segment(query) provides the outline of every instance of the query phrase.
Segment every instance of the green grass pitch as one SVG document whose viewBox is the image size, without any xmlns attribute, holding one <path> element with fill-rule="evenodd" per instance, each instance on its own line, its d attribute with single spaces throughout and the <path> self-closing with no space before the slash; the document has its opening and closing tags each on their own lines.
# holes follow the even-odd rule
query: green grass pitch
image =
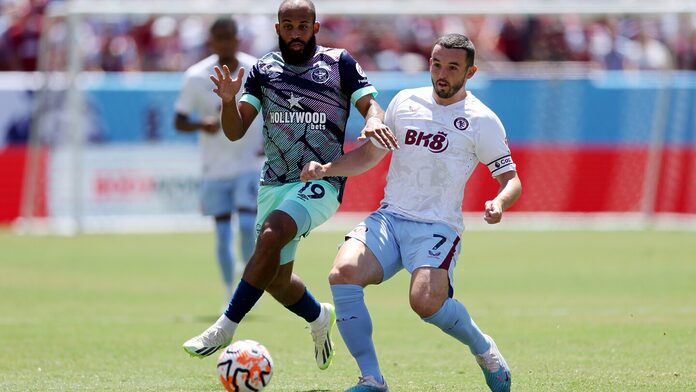
<svg viewBox="0 0 696 392">
<path fill-rule="evenodd" d="M 483 330 L 494 337 L 512 369 L 514 391 L 696 391 L 696 235 L 692 232 L 520 232 L 488 231 L 465 233 L 455 278 L 455 297 L 464 303 Z M 223 305 L 223 292 L 213 254 L 213 234 L 201 234 L 56 237 L 19 237 L 0 231 L 0 391 L 222 391 L 215 375 L 216 356 L 201 360 L 187 357 L 180 345 L 205 328 L 217 317 Z M 373 318 L 375 341 L 383 370 L 393 391 L 486 391 L 483 376 L 467 349 L 434 327 L 423 322 L 409 309 L 407 297 L 408 276 L 404 271 L 388 283 L 365 290 Z M 314 363 L 312 342 L 305 323 L 265 295 L 237 331 L 236 339 L 255 339 L 270 349 L 276 368 L 268 391 L 340 391 L 357 382 L 358 370 L 336 330 L 337 353 L 331 368 L 320 372 Z M 343 233 L 314 233 L 300 244 L 296 269 L 319 300 L 331 300 L 326 276 Z"/>
</svg>

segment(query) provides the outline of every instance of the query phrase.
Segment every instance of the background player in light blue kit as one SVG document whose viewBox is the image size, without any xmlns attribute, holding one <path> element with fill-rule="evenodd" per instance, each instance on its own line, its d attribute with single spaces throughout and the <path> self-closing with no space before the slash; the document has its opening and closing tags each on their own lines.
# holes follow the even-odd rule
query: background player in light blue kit
<svg viewBox="0 0 696 392">
<path fill-rule="evenodd" d="M 267 160 L 264 166 L 258 199 L 257 242 L 255 250 L 226 311 L 215 323 L 201 334 L 184 343 L 185 350 L 193 356 L 207 356 L 229 343 L 238 325 L 266 290 L 277 300 L 309 323 L 315 346 L 315 358 L 319 369 L 325 369 L 330 365 L 334 352 L 330 334 L 335 321 L 333 305 L 319 303 L 306 288 L 302 280 L 292 272 L 296 250 L 299 240 L 334 214 L 340 203 L 345 183 L 344 177 L 332 177 L 305 183 L 300 181 L 300 171 L 309 161 L 330 162 L 343 155 L 346 122 L 352 103 L 366 120 L 360 139 L 371 138 L 379 141 L 385 148 L 396 148 L 395 138 L 383 123 L 384 113 L 375 100 L 376 90 L 369 82 L 360 66 L 346 50 L 322 47 L 316 44 L 315 35 L 320 29 L 313 3 L 307 0 L 287 0 L 280 3 L 276 27 L 280 50 L 263 56 L 249 73 L 242 98 L 237 103 L 235 96 L 241 87 L 244 71 L 240 69 L 233 78 L 228 67 L 216 68 L 216 75 L 210 77 L 222 102 L 221 121 L 225 135 L 233 141 L 243 137 L 254 118 L 261 112 L 264 120 L 264 148 Z"/>
<path fill-rule="evenodd" d="M 242 262 L 247 263 L 254 249 L 255 237 L 256 202 L 261 164 L 260 154 L 262 146 L 261 121 L 254 121 L 249 137 L 239 143 L 230 143 L 220 128 L 220 100 L 215 94 L 211 94 L 209 76 L 216 66 L 226 66 L 234 70 L 251 66 L 258 60 L 245 53 L 237 52 L 237 24 L 230 18 L 219 18 L 210 27 L 208 44 L 213 54 L 193 65 L 186 72 L 184 82 L 176 104 L 175 127 L 182 132 L 198 132 L 202 166 L 201 207 L 203 214 L 215 217 L 216 254 L 226 289 L 225 304 L 232 297 L 235 262 L 233 247 L 234 231 L 231 219 L 235 214 L 239 227 Z"/>
<path fill-rule="evenodd" d="M 372 322 L 364 300 L 363 287 L 387 281 L 403 268 L 411 274 L 409 298 L 411 307 L 423 320 L 436 326 L 468 347 L 483 371 L 488 386 L 495 392 L 509 391 L 511 383 L 510 370 L 492 338 L 482 333 L 462 303 L 454 299 L 453 272 L 461 246 L 459 234 L 464 228 L 461 209 L 466 182 L 479 162 L 485 164 L 500 184 L 498 195 L 484 204 L 484 219 L 491 224 L 500 222 L 503 212 L 517 200 L 521 192 L 521 184 L 506 140 L 504 127 L 496 115 L 464 87 L 476 71 L 474 46 L 467 37 L 459 34 L 448 34 L 437 40 L 432 51 L 430 62 L 432 86 L 400 91 L 391 102 L 386 113 L 385 122 L 394 132 L 401 148 L 393 153 L 381 207 L 349 233 L 336 258 L 329 277 L 341 335 L 360 368 L 361 374 L 358 384 L 347 390 L 351 392 L 388 391 L 387 384 L 381 372 L 372 338 Z M 302 180 L 313 181 L 328 176 L 355 176 L 374 166 L 387 152 L 376 144 L 367 143 L 330 163 L 311 162 L 303 169 Z"/>
</svg>

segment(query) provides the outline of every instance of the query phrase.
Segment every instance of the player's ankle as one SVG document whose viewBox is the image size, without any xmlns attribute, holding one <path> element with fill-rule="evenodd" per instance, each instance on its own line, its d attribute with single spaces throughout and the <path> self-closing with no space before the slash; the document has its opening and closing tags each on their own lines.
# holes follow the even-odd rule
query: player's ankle
<svg viewBox="0 0 696 392">
<path fill-rule="evenodd" d="M 329 317 L 328 311 L 323 306 L 319 305 L 321 309 L 319 315 L 314 321 L 309 322 L 310 327 L 314 330 L 324 325 L 326 321 L 327 317 Z"/>
<path fill-rule="evenodd" d="M 213 324 L 218 327 L 230 338 L 233 336 L 238 324 L 232 321 L 224 314 Z"/>
</svg>

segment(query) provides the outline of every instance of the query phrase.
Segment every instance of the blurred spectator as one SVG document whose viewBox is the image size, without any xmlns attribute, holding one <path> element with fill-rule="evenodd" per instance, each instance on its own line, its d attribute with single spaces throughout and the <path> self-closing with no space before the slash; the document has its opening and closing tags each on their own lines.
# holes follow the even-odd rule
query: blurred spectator
<svg viewBox="0 0 696 392">
<path fill-rule="evenodd" d="M 101 64 L 101 70 L 108 72 L 118 72 L 140 70 L 137 48 L 133 37 L 123 32 L 118 31 L 116 26 L 107 26 L 102 35 L 102 42 L 100 50 Z"/>
<path fill-rule="evenodd" d="M 661 42 L 655 37 L 656 31 L 649 32 L 645 26 L 641 26 L 628 48 L 628 56 L 637 69 L 646 70 L 664 70 L 671 69 L 673 65 L 672 54 L 665 44 Z"/>
<path fill-rule="evenodd" d="M 533 33 L 533 22 L 523 17 L 511 17 L 506 19 L 501 27 L 497 41 L 497 50 L 501 53 L 506 56 L 508 60 L 515 62 L 525 61 L 530 59 L 530 46 Z"/>
<path fill-rule="evenodd" d="M 48 0 L 28 0 L 30 1 L 18 2 L 14 5 L 18 8 L 11 11 L 14 15 L 14 19 L 10 21 L 9 27 L 3 34 L 3 40 L 9 49 L 10 62 L 16 70 L 31 71 L 36 69 L 39 50 L 39 42 L 43 24 L 43 14 Z"/>
<path fill-rule="evenodd" d="M 621 70 L 627 68 L 627 53 L 630 40 L 619 34 L 618 20 L 612 18 L 598 23 L 593 24 L 590 28 L 590 50 L 592 59 L 602 66 L 602 68 L 609 70 Z"/>
<path fill-rule="evenodd" d="M 689 16 L 685 15 L 678 19 L 676 35 L 673 45 L 675 54 L 676 68 L 685 69 L 696 70 L 696 15 Z"/>
<path fill-rule="evenodd" d="M 477 61 L 481 63 L 558 62 L 581 62 L 591 66 L 610 70 L 631 69 L 660 70 L 672 68 L 696 70 L 696 16 L 662 15 L 587 16 L 570 14 L 533 16 L 479 15 L 434 17 L 419 15 L 404 15 L 387 18 L 372 16 L 344 16 L 318 17 L 323 26 L 317 40 L 322 45 L 347 48 L 366 70 L 382 70 L 415 72 L 427 69 L 430 48 L 434 39 L 446 32 L 457 31 L 469 35 L 477 44 Z M 94 16 L 86 18 L 78 30 L 84 70 L 119 72 L 128 71 L 182 71 L 206 54 L 205 27 L 213 16 L 186 16 L 160 15 L 149 17 L 141 16 L 119 17 Z M 65 67 L 66 32 L 63 21 L 54 21 L 49 26 L 43 16 L 48 0 L 0 0 L 0 70 L 36 70 L 40 33 L 49 30 L 50 68 Z M 239 20 L 240 49 L 256 56 L 277 48 L 277 38 L 273 33 L 274 15 L 252 15 Z"/>
</svg>

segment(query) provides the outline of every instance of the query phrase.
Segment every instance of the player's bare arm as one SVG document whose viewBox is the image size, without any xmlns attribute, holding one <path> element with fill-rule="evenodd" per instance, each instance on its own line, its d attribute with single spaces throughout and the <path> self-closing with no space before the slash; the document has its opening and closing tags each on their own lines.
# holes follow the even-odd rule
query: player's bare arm
<svg viewBox="0 0 696 392">
<path fill-rule="evenodd" d="M 356 102 L 356 107 L 366 120 L 365 125 L 358 139 L 360 141 L 372 138 L 385 148 L 391 150 L 399 148 L 396 138 L 392 131 L 383 123 L 384 117 L 384 112 L 372 95 L 365 95 Z"/>
<path fill-rule="evenodd" d="M 373 167 L 387 154 L 388 150 L 376 146 L 372 143 L 368 142 L 338 158 L 334 161 L 323 165 L 314 161 L 307 163 L 304 167 L 300 176 L 301 181 L 317 180 L 329 176 L 338 176 L 347 177 L 361 174 Z"/>
<path fill-rule="evenodd" d="M 509 171 L 495 177 L 500 184 L 499 192 L 493 200 L 489 200 L 485 202 L 484 219 L 488 224 L 495 224 L 500 222 L 504 211 L 511 207 L 521 195 L 522 189 L 521 182 L 516 171 Z"/>
<path fill-rule="evenodd" d="M 243 102 L 238 104 L 236 101 L 236 96 L 241 87 L 244 73 L 244 68 L 241 66 L 235 78 L 231 76 L 229 68 L 225 65 L 220 69 L 217 65 L 214 69 L 216 74 L 209 77 L 216 87 L 212 90 L 220 97 L 222 106 L 221 115 L 221 123 L 223 131 L 229 140 L 233 141 L 238 140 L 243 136 L 257 114 L 256 110 L 253 106 Z"/>
<path fill-rule="evenodd" d="M 181 113 L 177 113 L 175 119 L 175 128 L 179 131 L 187 133 L 190 132 L 201 131 L 209 134 L 213 134 L 219 131 L 220 125 L 219 120 L 215 118 L 205 118 L 199 121 L 192 121 L 188 115 Z"/>
</svg>

